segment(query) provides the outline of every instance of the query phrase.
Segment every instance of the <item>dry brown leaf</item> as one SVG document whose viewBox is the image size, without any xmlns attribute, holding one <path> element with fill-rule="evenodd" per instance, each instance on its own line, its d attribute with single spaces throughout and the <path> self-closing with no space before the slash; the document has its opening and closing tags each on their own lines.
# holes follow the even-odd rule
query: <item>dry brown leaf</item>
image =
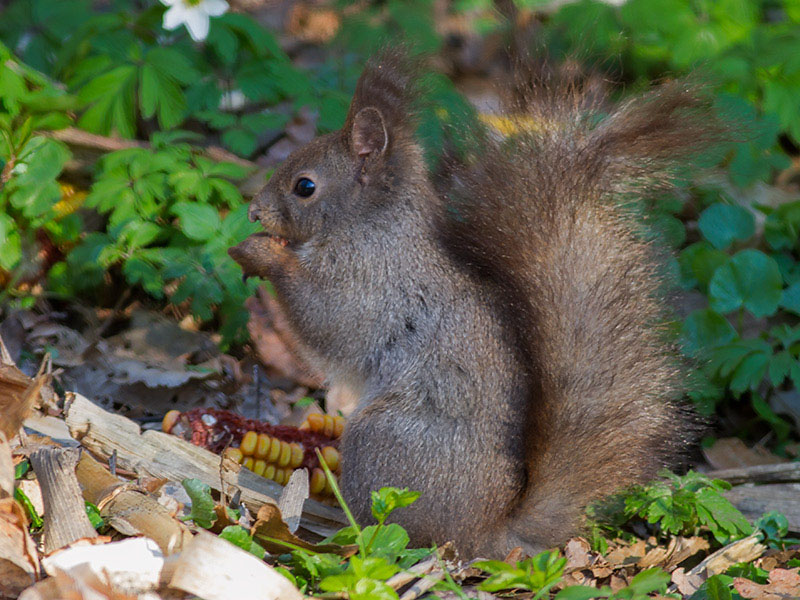
<svg viewBox="0 0 800 600">
<path fill-rule="evenodd" d="M 314 43 L 325 43 L 331 40 L 339 30 L 340 24 L 340 18 L 337 12 L 328 8 L 310 7 L 303 3 L 298 3 L 291 10 L 288 17 L 287 31 L 301 40 Z"/>
<path fill-rule="evenodd" d="M 639 561 L 638 566 L 643 569 L 645 569 L 657 566 L 669 571 L 685 560 L 701 551 L 710 549 L 708 541 L 703 538 L 696 536 L 689 538 L 673 536 L 665 549 L 663 546 L 656 546 L 647 552 L 647 554 Z"/>
<path fill-rule="evenodd" d="M 0 359 L 0 432 L 3 432 L 8 440 L 16 435 L 25 419 L 31 412 L 35 403 L 40 397 L 41 390 L 50 380 L 50 375 L 45 373 L 45 363 L 43 363 L 36 377 L 32 379 L 23 373 L 12 363 L 7 363 L 4 359 Z"/>
<path fill-rule="evenodd" d="M 341 546 L 334 544 L 323 544 L 315 545 L 305 541 L 293 534 L 283 519 L 279 508 L 272 504 L 265 504 L 258 511 L 254 525 L 251 529 L 251 533 L 258 542 L 270 552 L 279 553 L 286 553 L 288 545 L 278 543 L 283 542 L 311 551 L 317 552 L 338 554 L 342 556 L 350 556 L 356 552 L 358 548 L 354 545 L 348 546 Z"/>
<path fill-rule="evenodd" d="M 589 567 L 595 562 L 595 558 L 592 556 L 590 544 L 583 538 L 573 538 L 566 543 L 564 551 L 567 562 L 565 569 L 567 572 Z"/>
<path fill-rule="evenodd" d="M 703 448 L 703 454 L 707 462 L 715 469 L 726 469 L 768 464 L 787 462 L 787 459 L 776 456 L 761 446 L 750 448 L 739 438 L 720 438 L 709 448 Z"/>
<path fill-rule="evenodd" d="M 526 554 L 522 548 L 518 546 L 511 549 L 503 560 L 505 562 L 515 567 L 517 563 L 525 558 Z"/>
<path fill-rule="evenodd" d="M 0 499 L 0 597 L 15 597 L 23 590 L 34 583 L 38 579 L 40 572 L 36 547 L 27 530 L 28 523 L 22 508 L 13 498 Z"/>
<path fill-rule="evenodd" d="M 687 573 L 681 566 L 672 571 L 671 576 L 672 581 L 675 585 L 680 593 L 685 596 L 689 596 L 695 593 L 705 581 L 705 577 L 701 574 L 690 572 Z"/>
<path fill-rule="evenodd" d="M 735 578 L 733 586 L 745 598 L 756 600 L 795 600 L 800 597 L 800 575 L 797 568 L 791 569 L 783 569 L 775 568 L 769 574 L 769 584 L 760 584 L 744 578 Z"/>
<path fill-rule="evenodd" d="M 605 556 L 606 560 L 610 566 L 614 568 L 624 566 L 636 564 L 647 554 L 647 543 L 643 540 L 638 540 L 634 543 L 629 545 L 620 545 L 608 552 Z"/>
</svg>

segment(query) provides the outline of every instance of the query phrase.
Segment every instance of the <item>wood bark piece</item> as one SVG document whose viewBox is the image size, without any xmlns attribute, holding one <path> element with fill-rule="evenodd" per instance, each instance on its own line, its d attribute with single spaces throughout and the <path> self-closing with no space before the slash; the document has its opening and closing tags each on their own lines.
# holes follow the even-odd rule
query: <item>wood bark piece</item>
<svg viewBox="0 0 800 600">
<path fill-rule="evenodd" d="M 800 462 L 788 463 L 760 465 L 748 467 L 719 470 L 710 471 L 707 475 L 713 478 L 723 479 L 733 484 L 749 483 L 770 483 L 793 482 L 800 482 Z"/>
<path fill-rule="evenodd" d="M 735 487 L 724 493 L 725 497 L 733 503 L 748 519 L 752 521 L 758 518 L 765 512 L 774 510 L 784 514 L 788 519 L 790 532 L 800 533 L 800 484 L 770 484 L 755 486 L 748 485 Z"/>
<path fill-rule="evenodd" d="M 259 476 L 229 460 L 222 463 L 219 456 L 175 436 L 152 430 L 142 432 L 137 424 L 126 418 L 104 410 L 81 395 L 69 392 L 64 409 L 67 424 L 73 437 L 95 454 L 107 460 L 116 449 L 118 465 L 133 472 L 178 481 L 188 478 L 196 478 L 218 491 L 225 485 L 225 492 L 230 496 L 229 486 L 234 486 L 241 490 L 241 499 L 254 514 L 264 504 L 274 504 L 284 488 L 278 484 Z M 304 505 L 302 526 L 308 530 L 326 537 L 347 524 L 342 511 L 313 500 L 307 500 Z"/>
<path fill-rule="evenodd" d="M 163 553 L 167 555 L 178 552 L 192 539 L 193 535 L 186 525 L 172 516 L 168 510 L 143 491 L 119 480 L 87 453 L 82 454 L 76 470 L 76 476 L 83 490 L 83 498 L 98 507 L 103 518 L 111 527 L 128 536 L 142 535 L 155 541 Z"/>
<path fill-rule="evenodd" d="M 268 565 L 251 554 L 214 535 L 201 531 L 184 550 L 179 556 L 169 583 L 169 587 L 199 596 L 206 600 L 290 600 L 299 600 L 304 597 L 288 580 Z"/>
<path fill-rule="evenodd" d="M 44 552 L 48 553 L 63 547 L 79 539 L 97 537 L 97 533 L 90 523 L 85 511 L 85 506 L 75 474 L 75 468 L 79 460 L 80 450 L 42 447 L 31 453 L 30 461 L 41 487 L 45 508 L 43 532 L 44 532 Z"/>
</svg>

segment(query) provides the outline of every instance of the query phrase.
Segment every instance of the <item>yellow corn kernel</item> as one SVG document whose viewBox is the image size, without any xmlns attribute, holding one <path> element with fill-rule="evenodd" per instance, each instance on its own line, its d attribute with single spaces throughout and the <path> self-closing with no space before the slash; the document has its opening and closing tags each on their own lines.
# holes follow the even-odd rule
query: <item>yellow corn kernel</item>
<svg viewBox="0 0 800 600">
<path fill-rule="evenodd" d="M 324 428 L 325 425 L 324 420 L 324 415 L 317 413 L 310 413 L 307 417 L 307 421 L 311 430 L 315 432 L 321 432 Z"/>
<path fill-rule="evenodd" d="M 257 444 L 256 445 L 254 454 L 255 458 L 260 459 L 265 459 L 269 451 L 271 443 L 271 438 L 266 434 L 260 433 L 262 434 L 258 434 Z"/>
<path fill-rule="evenodd" d="M 332 471 L 336 471 L 338 469 L 340 461 L 340 456 L 338 450 L 330 446 L 326 446 L 320 451 L 325 461 L 328 466 Z"/>
<path fill-rule="evenodd" d="M 241 463 L 243 459 L 243 455 L 240 449 L 232 447 L 225 448 L 224 455 L 238 463 Z"/>
<path fill-rule="evenodd" d="M 329 415 L 324 415 L 324 427 L 323 431 L 324 435 L 329 437 L 333 437 L 334 427 L 334 418 Z"/>
<path fill-rule="evenodd" d="M 308 430 L 310 429 L 310 425 L 307 419 L 305 420 L 304 420 L 298 428 L 300 430 Z"/>
<path fill-rule="evenodd" d="M 254 454 L 258 440 L 258 436 L 257 432 L 253 431 L 247 431 L 244 435 L 241 441 L 240 445 L 240 449 L 245 456 L 251 456 Z"/>
<path fill-rule="evenodd" d="M 300 467 L 303 461 L 304 455 L 304 451 L 301 445 L 297 443 L 291 443 L 290 446 L 291 453 L 289 462 L 289 466 L 294 469 Z"/>
<path fill-rule="evenodd" d="M 276 468 L 273 464 L 268 464 L 265 469 L 263 475 L 265 478 L 273 480 L 275 479 L 276 472 Z"/>
<path fill-rule="evenodd" d="M 169 410 L 164 416 L 162 422 L 162 431 L 169 433 L 172 429 L 180 417 L 181 413 L 177 410 Z"/>
<path fill-rule="evenodd" d="M 331 473 L 330 477 L 326 477 L 325 484 L 324 493 L 327 495 L 333 495 L 332 485 L 331 484 L 331 480 L 338 483 L 337 478 L 335 474 Z"/>
<path fill-rule="evenodd" d="M 276 483 L 281 485 L 285 485 L 288 479 L 288 474 L 286 469 L 280 468 L 276 469 L 275 478 Z"/>
<path fill-rule="evenodd" d="M 254 460 L 253 458 L 248 456 L 243 459 L 242 465 L 246 468 L 252 471 L 254 466 Z"/>
<path fill-rule="evenodd" d="M 291 447 L 289 443 L 285 442 L 281 442 L 280 454 L 277 463 L 279 467 L 285 467 L 289 464 L 291 456 Z"/>
<path fill-rule="evenodd" d="M 258 459 L 254 461 L 252 470 L 256 475 L 263 476 L 266 466 L 266 461 Z"/>
<path fill-rule="evenodd" d="M 341 416 L 335 416 L 334 419 L 333 433 L 333 437 L 337 438 L 341 437 L 345 426 L 345 418 Z"/>
<path fill-rule="evenodd" d="M 281 441 L 276 438 L 271 438 L 271 442 L 269 452 L 266 458 L 267 461 L 273 463 L 277 462 L 280 455 L 281 449 Z"/>
<path fill-rule="evenodd" d="M 313 468 L 310 479 L 309 488 L 310 492 L 316 494 L 321 494 L 325 487 L 325 475 L 322 469 L 318 468 Z"/>
</svg>

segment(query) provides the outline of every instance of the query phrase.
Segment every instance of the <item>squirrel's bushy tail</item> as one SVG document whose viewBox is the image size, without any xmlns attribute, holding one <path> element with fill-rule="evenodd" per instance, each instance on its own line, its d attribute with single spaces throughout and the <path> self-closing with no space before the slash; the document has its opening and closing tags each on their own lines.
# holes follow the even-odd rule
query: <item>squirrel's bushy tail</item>
<svg viewBox="0 0 800 600">
<path fill-rule="evenodd" d="M 653 248 L 637 234 L 636 224 L 622 205 L 646 196 L 668 181 L 670 167 L 714 137 L 708 125 L 709 107 L 684 83 L 668 83 L 639 98 L 609 109 L 597 90 L 581 91 L 574 85 L 541 80 L 526 88 L 512 119 L 523 132 L 503 140 L 487 135 L 480 143 L 484 155 L 470 167 L 452 170 L 448 196 L 451 209 L 445 244 L 465 257 L 481 277 L 491 277 L 505 292 L 504 318 L 526 353 L 534 387 L 530 405 L 528 487 L 513 516 L 510 534 L 545 545 L 560 542 L 576 530 L 584 505 L 623 486 L 652 479 L 660 468 L 673 465 L 697 429 L 678 402 L 682 392 L 682 379 L 674 348 L 667 339 L 658 264 Z"/>
</svg>

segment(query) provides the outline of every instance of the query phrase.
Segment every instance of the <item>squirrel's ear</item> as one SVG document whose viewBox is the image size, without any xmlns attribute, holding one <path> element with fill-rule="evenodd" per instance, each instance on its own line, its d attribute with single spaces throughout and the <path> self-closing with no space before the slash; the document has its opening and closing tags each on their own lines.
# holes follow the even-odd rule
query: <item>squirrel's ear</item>
<svg viewBox="0 0 800 600">
<path fill-rule="evenodd" d="M 389 143 L 388 131 L 383 117 L 380 111 L 374 107 L 365 107 L 356 114 L 353 120 L 351 134 L 352 147 L 355 154 L 360 157 L 379 156 L 385 152 Z"/>
</svg>

